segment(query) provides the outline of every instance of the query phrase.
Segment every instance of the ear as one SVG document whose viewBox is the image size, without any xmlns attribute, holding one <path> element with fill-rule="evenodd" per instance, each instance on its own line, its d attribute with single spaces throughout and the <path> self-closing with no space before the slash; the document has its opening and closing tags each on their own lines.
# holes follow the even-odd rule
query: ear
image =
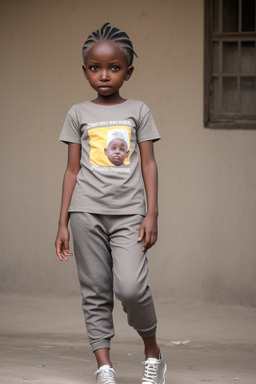
<svg viewBox="0 0 256 384">
<path fill-rule="evenodd" d="M 129 66 L 127 69 L 126 78 L 125 76 L 125 81 L 128 81 L 130 78 L 134 70 L 134 67 L 133 66 Z"/>
<path fill-rule="evenodd" d="M 84 65 L 82 65 L 82 69 L 85 77 L 88 81 L 88 78 L 86 70 L 86 66 Z"/>
</svg>

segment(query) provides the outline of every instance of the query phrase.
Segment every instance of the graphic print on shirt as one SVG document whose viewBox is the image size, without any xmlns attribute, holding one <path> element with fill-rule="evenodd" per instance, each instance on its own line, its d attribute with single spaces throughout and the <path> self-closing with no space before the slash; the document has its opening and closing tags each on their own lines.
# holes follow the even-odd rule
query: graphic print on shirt
<svg viewBox="0 0 256 384">
<path fill-rule="evenodd" d="M 93 128 L 88 130 L 88 134 L 90 138 L 89 145 L 90 143 L 90 160 L 91 164 L 98 166 L 119 167 L 123 165 L 130 165 L 130 150 L 131 130 L 131 126 L 125 126 L 119 125 L 117 126 L 111 126 Z"/>
</svg>

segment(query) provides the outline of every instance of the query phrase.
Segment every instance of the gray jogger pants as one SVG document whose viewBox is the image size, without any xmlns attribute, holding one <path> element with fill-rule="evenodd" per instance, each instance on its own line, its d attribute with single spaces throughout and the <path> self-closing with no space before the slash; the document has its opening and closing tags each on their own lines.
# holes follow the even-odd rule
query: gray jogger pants
<svg viewBox="0 0 256 384">
<path fill-rule="evenodd" d="M 149 277 L 147 257 L 142 250 L 142 244 L 137 241 L 140 225 L 143 218 L 141 215 L 102 215 L 87 213 L 76 212 L 70 214 L 70 220 L 74 243 L 74 248 L 82 297 L 82 304 L 89 341 L 93 351 L 102 348 L 110 348 L 110 341 L 114 334 L 114 328 L 112 315 L 113 305 L 113 293 L 121 302 L 124 310 L 127 314 L 128 322 L 142 337 L 150 337 L 155 334 L 157 321 L 152 297 L 148 282 Z"/>
</svg>

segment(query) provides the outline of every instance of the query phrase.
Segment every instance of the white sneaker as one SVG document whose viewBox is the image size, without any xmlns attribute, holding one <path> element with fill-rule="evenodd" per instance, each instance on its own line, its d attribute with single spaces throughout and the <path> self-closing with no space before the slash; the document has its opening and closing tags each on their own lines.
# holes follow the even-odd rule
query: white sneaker
<svg viewBox="0 0 256 384">
<path fill-rule="evenodd" d="M 153 358 L 148 358 L 145 362 L 141 363 L 144 364 L 144 372 L 143 376 L 141 380 L 141 384 L 165 384 L 165 374 L 167 369 L 167 365 L 165 363 L 160 353 L 159 359 Z"/>
<path fill-rule="evenodd" d="M 95 372 L 96 378 L 96 384 L 116 384 L 115 377 L 116 374 L 113 368 L 112 369 L 109 365 L 105 365 L 101 367 Z"/>
</svg>

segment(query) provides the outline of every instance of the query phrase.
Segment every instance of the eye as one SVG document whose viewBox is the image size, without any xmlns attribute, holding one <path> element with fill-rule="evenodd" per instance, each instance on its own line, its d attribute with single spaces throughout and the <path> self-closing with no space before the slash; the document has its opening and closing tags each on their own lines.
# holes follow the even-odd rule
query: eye
<svg viewBox="0 0 256 384">
<path fill-rule="evenodd" d="M 98 71 L 99 67 L 95 65 L 93 65 L 89 67 L 92 72 L 94 72 Z"/>
<path fill-rule="evenodd" d="M 112 66 L 112 71 L 115 72 L 119 71 L 120 69 L 120 67 L 118 66 Z"/>
</svg>

